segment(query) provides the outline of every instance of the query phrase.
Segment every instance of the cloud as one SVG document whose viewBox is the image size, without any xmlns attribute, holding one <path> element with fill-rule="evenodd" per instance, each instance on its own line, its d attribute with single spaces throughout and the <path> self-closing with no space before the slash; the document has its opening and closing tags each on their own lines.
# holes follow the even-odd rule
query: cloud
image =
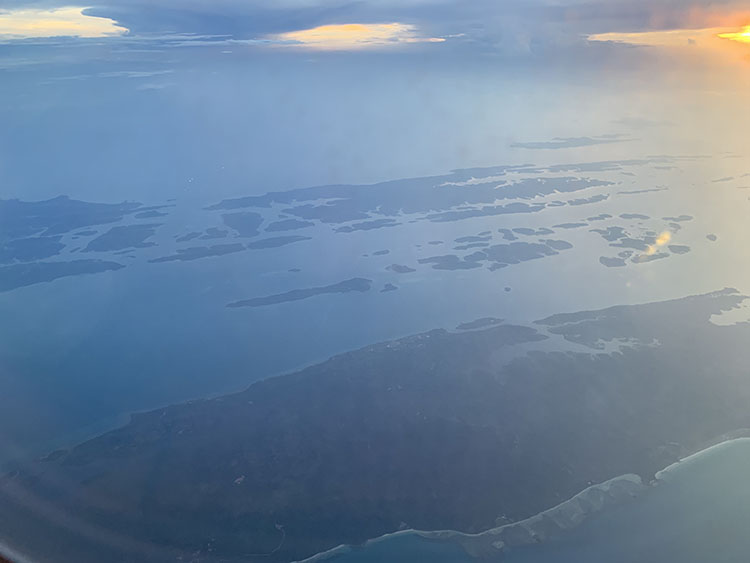
<svg viewBox="0 0 750 563">
<path fill-rule="evenodd" d="M 701 55 L 705 61 L 712 65 L 718 62 L 733 64 L 737 61 L 746 61 L 748 56 L 748 43 L 750 43 L 750 26 L 743 27 L 713 27 L 698 29 L 676 29 L 635 32 L 613 32 L 591 35 L 587 39 L 592 43 L 605 43 L 639 47 L 656 48 L 666 52 L 691 54 L 690 59 L 695 63 L 699 62 L 695 54 Z"/>
<path fill-rule="evenodd" d="M 644 53 L 631 49 L 627 40 L 605 34 L 626 34 L 716 28 L 736 30 L 750 20 L 746 0 L 550 0 L 473 0 L 469 2 L 454 0 L 229 0 L 88 0 L 89 7 L 76 15 L 104 19 L 112 25 L 130 30 L 127 37 L 145 39 L 168 35 L 176 37 L 164 39 L 163 48 L 228 44 L 262 47 L 277 43 L 285 43 L 287 51 L 302 50 L 357 51 L 383 49 L 392 46 L 406 47 L 410 43 L 446 42 L 440 53 L 449 51 L 468 57 L 489 55 L 507 62 L 529 63 L 533 59 L 540 64 L 555 65 L 573 63 L 577 66 L 616 59 L 622 64 L 643 61 Z M 0 7 L 23 5 L 43 12 L 69 0 L 0 0 Z M 681 46 L 702 48 L 705 39 L 695 33 L 686 33 L 678 37 Z"/>
<path fill-rule="evenodd" d="M 590 35 L 587 39 L 592 42 L 611 42 L 639 46 L 662 47 L 680 47 L 716 42 L 720 33 L 727 31 L 722 28 L 717 29 L 704 29 L 700 30 L 692 29 L 661 30 L 655 31 L 629 32 L 612 32 Z"/>
<path fill-rule="evenodd" d="M 108 18 L 85 15 L 85 7 L 60 7 L 58 8 L 28 8 L 5 10 L 0 10 L 0 38 L 7 39 L 59 37 L 71 37 L 94 38 L 117 36 L 127 33 L 127 29 L 118 25 L 114 20 Z"/>
<path fill-rule="evenodd" d="M 271 37 L 283 45 L 301 47 L 318 50 L 352 50 L 387 47 L 405 43 L 430 42 L 444 42 L 445 38 L 420 36 L 415 26 L 401 23 L 385 23 L 369 24 L 354 23 L 350 24 L 327 25 L 279 34 Z"/>
</svg>

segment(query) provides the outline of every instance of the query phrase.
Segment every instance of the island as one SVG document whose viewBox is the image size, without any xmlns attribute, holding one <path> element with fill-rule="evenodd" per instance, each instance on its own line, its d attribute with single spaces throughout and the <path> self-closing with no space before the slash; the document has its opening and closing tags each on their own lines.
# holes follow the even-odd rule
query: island
<svg viewBox="0 0 750 563">
<path fill-rule="evenodd" d="M 663 469 L 717 436 L 750 426 L 749 402 L 750 324 L 717 325 L 710 318 L 743 305 L 748 298 L 731 289 L 673 300 L 554 315 L 525 326 L 481 321 L 462 331 L 435 330 L 347 352 L 293 373 L 263 380 L 238 393 L 177 404 L 134 415 L 127 425 L 37 461 L 20 464 L 0 479 L 0 523 L 30 555 L 52 554 L 64 544 L 67 557 L 82 563 L 123 560 L 153 562 L 186 558 L 211 561 L 287 563 L 405 529 L 428 531 L 428 537 L 448 537 L 479 555 L 498 539 L 505 543 L 544 540 L 555 528 L 588 513 L 599 503 L 631 495 Z M 370 286 L 368 279 L 266 298 L 266 304 L 338 290 L 362 290 Z M 54 512 L 37 511 L 42 499 Z"/>
<path fill-rule="evenodd" d="M 262 297 L 257 297 L 234 302 L 226 306 L 232 308 L 247 307 L 257 307 L 307 299 L 318 295 L 327 294 L 370 291 L 372 281 L 364 278 L 353 278 L 348 280 L 325 286 L 300 289 L 296 289 L 288 292 Z"/>
</svg>

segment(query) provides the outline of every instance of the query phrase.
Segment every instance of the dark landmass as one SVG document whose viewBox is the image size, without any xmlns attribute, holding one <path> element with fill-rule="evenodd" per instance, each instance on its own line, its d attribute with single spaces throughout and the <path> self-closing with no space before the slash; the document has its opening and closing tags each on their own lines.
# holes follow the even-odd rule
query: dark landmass
<svg viewBox="0 0 750 563">
<path fill-rule="evenodd" d="M 558 254 L 557 249 L 563 250 L 572 248 L 572 245 L 564 241 L 546 241 L 546 243 L 535 243 L 515 242 L 508 244 L 501 244 L 495 245 L 483 251 L 489 261 L 510 265 Z"/>
<path fill-rule="evenodd" d="M 672 253 L 677 254 L 685 254 L 689 252 L 691 250 L 689 246 L 683 245 L 669 245 L 668 248 Z"/>
<path fill-rule="evenodd" d="M 4 534 L 40 560 L 56 559 L 63 545 L 66 558 L 83 563 L 106 561 L 164 561 L 185 558 L 200 562 L 238 561 L 282 563 L 301 559 L 343 543 L 354 544 L 403 528 L 478 532 L 495 526 L 499 517 L 516 522 L 560 503 L 591 485 L 631 472 L 649 480 L 656 472 L 719 435 L 750 426 L 748 373 L 750 325 L 717 326 L 709 321 L 712 315 L 738 307 L 746 298 L 729 289 L 712 294 L 658 303 L 556 315 L 538 322 L 562 345 L 566 340 L 589 348 L 592 353 L 544 351 L 546 337 L 529 327 L 505 325 L 454 333 L 439 330 L 346 353 L 293 374 L 262 381 L 237 394 L 172 406 L 133 416 L 129 425 L 19 469 L 0 480 L 0 521 Z M 527 355 L 514 354 L 516 343 L 539 349 Z M 630 341 L 616 353 L 602 353 L 606 346 Z M 54 519 L 37 509 L 54 505 Z"/>
<path fill-rule="evenodd" d="M 628 220 L 631 219 L 646 220 L 651 218 L 649 216 L 637 213 L 624 213 L 619 215 L 620 218 Z"/>
<path fill-rule="evenodd" d="M 459 244 L 477 242 L 485 242 L 490 240 L 493 238 L 489 235 L 482 235 L 480 236 L 466 236 L 460 237 L 455 239 L 454 242 Z"/>
<path fill-rule="evenodd" d="M 634 256 L 631 260 L 631 262 L 639 264 L 642 263 L 646 263 L 670 257 L 668 253 L 661 252 L 657 252 L 652 254 L 641 254 Z"/>
<path fill-rule="evenodd" d="M 599 234 L 607 241 L 614 242 L 627 237 L 627 231 L 623 227 L 615 226 L 610 226 L 605 229 L 593 229 L 590 231 Z"/>
<path fill-rule="evenodd" d="M 459 324 L 456 328 L 456 330 L 470 330 L 481 329 L 500 324 L 502 325 L 503 319 L 499 319 L 494 317 L 487 317 L 472 321 Z"/>
<path fill-rule="evenodd" d="M 599 262 L 603 265 L 607 267 L 623 267 L 627 265 L 624 259 L 620 257 L 605 257 L 603 256 L 599 258 Z"/>
<path fill-rule="evenodd" d="M 201 232 L 191 232 L 184 235 L 180 236 L 176 239 L 176 242 L 187 242 L 192 240 L 201 236 Z"/>
<path fill-rule="evenodd" d="M 553 149 L 576 148 L 605 144 L 624 142 L 629 139 L 622 138 L 617 135 L 604 135 L 606 136 L 593 137 L 555 138 L 549 141 L 533 142 L 518 142 L 511 145 L 512 148 L 532 149 L 544 149 L 548 150 Z"/>
<path fill-rule="evenodd" d="M 618 191 L 617 194 L 620 195 L 634 195 L 647 193 L 664 191 L 669 188 L 663 187 L 662 188 L 640 189 L 641 190 Z"/>
<path fill-rule="evenodd" d="M 155 210 L 151 210 L 135 214 L 135 218 L 139 219 L 154 218 L 163 217 L 169 215 L 166 213 Z"/>
<path fill-rule="evenodd" d="M 706 237 L 708 240 L 713 242 L 717 241 L 718 238 L 717 235 L 713 234 L 707 234 Z"/>
<path fill-rule="evenodd" d="M 431 264 L 433 269 L 438 270 L 463 270 L 480 268 L 482 265 L 480 260 L 470 259 L 466 257 L 462 258 L 456 255 L 442 255 L 417 260 L 421 264 Z"/>
<path fill-rule="evenodd" d="M 290 268 L 288 271 L 292 273 L 298 273 L 302 271 L 300 268 Z"/>
<path fill-rule="evenodd" d="M 361 222 L 350 225 L 339 227 L 334 230 L 337 232 L 348 233 L 358 231 L 366 231 L 389 227 L 394 227 L 400 224 L 392 219 L 378 219 L 374 220 Z"/>
<path fill-rule="evenodd" d="M 491 245 L 489 242 L 477 242 L 456 246 L 452 249 L 459 251 L 463 250 L 467 250 L 475 248 L 485 248 Z"/>
<path fill-rule="evenodd" d="M 662 219 L 666 221 L 673 222 L 682 222 L 689 221 L 693 220 L 693 217 L 689 215 L 682 215 L 678 216 L 664 217 Z"/>
<path fill-rule="evenodd" d="M 526 236 L 544 236 L 549 235 L 555 233 L 551 229 L 545 228 L 536 229 L 530 228 L 515 228 L 511 230 L 518 234 Z"/>
<path fill-rule="evenodd" d="M 391 283 L 386 283 L 381 291 L 381 293 L 389 292 L 394 291 L 398 289 L 398 287 Z"/>
<path fill-rule="evenodd" d="M 316 225 L 315 223 L 310 221 L 303 221 L 295 219 L 286 219 L 278 221 L 269 224 L 265 229 L 268 232 L 274 232 L 300 229 Z"/>
<path fill-rule="evenodd" d="M 636 251 L 647 253 L 633 257 L 632 263 L 643 263 L 668 257 L 670 255 L 664 252 L 651 253 L 657 240 L 657 232 L 652 230 L 640 231 L 644 235 L 640 238 L 633 238 L 625 228 L 616 226 L 611 226 L 604 229 L 592 229 L 591 232 L 597 233 L 608 242 L 610 247 L 617 248 L 625 248 L 630 250 L 618 253 L 619 258 L 627 259 Z M 616 258 L 601 257 L 600 261 L 604 266 L 615 267 L 625 266 L 624 261 Z M 669 245 L 669 250 L 675 254 L 684 254 L 690 251 L 689 246 L 679 245 Z M 679 224 L 672 224 L 672 231 L 676 232 L 679 228 Z"/>
<path fill-rule="evenodd" d="M 319 295 L 326 294 L 355 292 L 362 292 L 369 291 L 371 287 L 372 281 L 364 278 L 353 278 L 348 280 L 327 286 L 309 288 L 293 290 L 285 293 L 262 297 L 253 298 L 239 301 L 228 304 L 227 307 L 233 308 L 244 307 L 255 307 L 264 306 L 305 299 Z"/>
<path fill-rule="evenodd" d="M 228 231 L 214 227 L 210 227 L 204 231 L 204 233 L 200 237 L 201 240 L 211 240 L 225 238 L 229 235 Z"/>
<path fill-rule="evenodd" d="M 505 244 L 499 244 L 491 246 L 463 257 L 456 255 L 448 255 L 434 256 L 417 260 L 421 264 L 431 264 L 433 269 L 442 270 L 463 270 L 479 268 L 486 262 L 492 270 L 527 261 L 555 255 L 559 253 L 558 251 L 573 248 L 571 244 L 565 241 L 557 240 L 546 240 L 538 243 L 516 242 Z"/>
<path fill-rule="evenodd" d="M 60 196 L 46 201 L 28 202 L 17 200 L 0 200 L 0 242 L 37 235 L 50 236 L 63 234 L 84 227 L 117 222 L 142 207 L 140 203 L 128 202 L 117 204 L 101 204 L 73 200 L 65 196 Z"/>
<path fill-rule="evenodd" d="M 226 200 L 207 208 L 215 210 L 230 210 L 248 208 L 270 208 L 277 205 L 288 205 L 277 216 L 277 220 L 269 230 L 292 228 L 313 225 L 317 222 L 338 225 L 334 231 L 345 233 L 391 227 L 402 224 L 398 219 L 406 216 L 408 223 L 423 220 L 442 222 L 515 213 L 533 213 L 555 205 L 565 205 L 565 202 L 551 203 L 526 203 L 520 201 L 499 205 L 497 200 L 528 200 L 555 193 L 571 193 L 592 188 L 607 187 L 613 183 L 593 178 L 573 177 L 540 177 L 509 180 L 497 178 L 511 171 L 519 171 L 545 173 L 545 168 L 534 169 L 527 167 L 507 166 L 475 170 L 471 174 L 463 169 L 443 176 L 397 180 L 370 185 L 334 185 L 313 187 Z M 594 196 L 591 201 L 601 201 L 601 197 Z M 280 219 L 291 216 L 297 219 Z"/>
<path fill-rule="evenodd" d="M 157 258 L 148 261 L 152 263 L 160 263 L 174 261 L 187 261 L 211 257 L 221 256 L 232 253 L 244 251 L 246 248 L 242 243 L 235 243 L 231 244 L 223 244 L 206 247 L 194 247 L 178 249 L 176 254 Z"/>
<path fill-rule="evenodd" d="M 311 237 L 299 236 L 293 236 L 284 236 L 272 237 L 255 241 L 247 244 L 247 248 L 252 249 L 264 249 L 275 248 L 306 240 L 311 240 Z"/>
<path fill-rule="evenodd" d="M 544 169 L 554 173 L 565 172 L 583 173 L 596 172 L 621 171 L 624 166 L 638 166 L 651 165 L 663 162 L 672 162 L 668 157 L 655 157 L 647 159 L 628 159 L 616 161 L 604 161 L 574 164 L 561 164 L 548 167 Z"/>
<path fill-rule="evenodd" d="M 539 212 L 545 209 L 545 204 L 528 204 L 521 202 L 516 202 L 505 205 L 494 205 L 473 209 L 468 209 L 435 213 L 426 216 L 426 219 L 433 222 L 449 222 L 478 217 L 488 217 L 508 214 L 523 213 L 534 213 Z"/>
<path fill-rule="evenodd" d="M 595 203 L 603 201 L 609 199 L 609 195 L 603 194 L 599 194 L 586 198 L 581 198 L 567 201 L 567 204 L 573 206 L 577 206 Z"/>
<path fill-rule="evenodd" d="M 644 252 L 648 250 L 651 243 L 645 240 L 635 239 L 628 237 L 624 237 L 626 238 L 622 238 L 617 242 L 609 245 L 613 247 L 625 248 L 642 251 Z"/>
<path fill-rule="evenodd" d="M 588 223 L 578 222 L 571 222 L 567 223 L 564 223 L 552 226 L 554 227 L 552 228 L 570 229 L 574 229 L 588 226 Z"/>
<path fill-rule="evenodd" d="M 498 232 L 502 234 L 504 239 L 509 241 L 513 241 L 518 240 L 518 237 L 513 234 L 512 230 L 508 229 L 498 229 Z"/>
<path fill-rule="evenodd" d="M 83 230 L 73 234 L 77 237 L 85 237 L 92 236 L 97 234 L 97 231 L 93 230 Z"/>
<path fill-rule="evenodd" d="M 412 268 L 405 265 L 396 264 L 392 264 L 386 268 L 386 269 L 391 271 L 395 273 L 402 274 L 415 272 L 416 270 Z"/>
<path fill-rule="evenodd" d="M 599 215 L 590 217 L 586 219 L 586 220 L 591 222 L 604 220 L 612 218 L 612 216 L 608 214 L 604 213 Z"/>
<path fill-rule="evenodd" d="M 553 249 L 560 251 L 574 248 L 572 244 L 566 241 L 560 240 L 544 239 L 539 241 Z"/>
<path fill-rule="evenodd" d="M 145 206 L 139 207 L 137 211 L 140 212 L 144 212 L 157 211 L 168 208 L 172 208 L 176 206 L 172 204 L 168 204 L 170 205 L 163 205 Z"/>
<path fill-rule="evenodd" d="M 433 241 L 429 241 L 428 244 L 431 245 L 439 245 L 444 243 L 444 241 L 435 240 Z"/>
<path fill-rule="evenodd" d="M 60 278 L 65 277 L 119 270 L 125 266 L 114 262 L 98 260 L 76 260 L 65 262 L 37 262 L 0 266 L 0 292 L 3 292 L 40 283 L 53 281 Z"/>
<path fill-rule="evenodd" d="M 131 225 L 114 227 L 96 238 L 90 241 L 83 252 L 95 252 L 116 251 L 135 248 L 145 248 L 155 246 L 155 243 L 146 241 L 155 234 L 160 224 L 137 224 Z"/>
<path fill-rule="evenodd" d="M 252 212 L 238 212 L 222 215 L 222 220 L 225 225 L 237 232 L 240 237 L 253 237 L 259 234 L 259 228 L 263 221 L 262 215 Z"/>
<path fill-rule="evenodd" d="M 307 220 L 316 220 L 326 223 L 340 223 L 370 219 L 377 215 L 384 217 L 394 217 L 406 214 L 424 214 L 435 211 L 451 210 L 460 206 L 492 204 L 499 199 L 529 199 L 558 192 L 568 193 L 595 187 L 610 186 L 611 182 L 588 178 L 567 177 L 551 178 L 528 178 L 512 182 L 490 181 L 465 185 L 450 185 L 472 179 L 494 177 L 519 168 L 508 166 L 469 171 L 459 169 L 448 175 L 397 180 L 370 185 L 338 185 L 313 187 L 223 201 L 208 208 L 226 210 L 253 207 L 266 208 L 274 204 L 288 204 L 294 205 L 283 212 Z"/>
<path fill-rule="evenodd" d="M 382 250 L 381 250 L 373 252 L 373 256 L 379 256 L 386 255 L 390 253 L 390 251 L 386 249 Z"/>
<path fill-rule="evenodd" d="M 61 241 L 61 236 L 35 237 L 11 240 L 4 243 L 0 243 L 0 264 L 9 264 L 15 262 L 23 262 L 34 261 L 43 259 L 58 255 L 65 246 Z"/>
<path fill-rule="evenodd" d="M 324 223 L 344 223 L 349 221 L 364 220 L 370 217 L 369 213 L 359 210 L 355 202 L 349 202 L 345 204 L 340 200 L 336 200 L 319 205 L 305 204 L 282 210 L 287 214 L 296 216 L 306 220 L 314 219 Z"/>
</svg>

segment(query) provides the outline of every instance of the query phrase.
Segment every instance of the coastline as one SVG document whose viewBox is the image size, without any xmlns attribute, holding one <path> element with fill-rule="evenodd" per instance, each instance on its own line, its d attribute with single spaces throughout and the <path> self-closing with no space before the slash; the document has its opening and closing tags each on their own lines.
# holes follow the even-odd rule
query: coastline
<svg viewBox="0 0 750 563">
<path fill-rule="evenodd" d="M 405 529 L 389 533 L 370 539 L 359 545 L 342 544 L 304 559 L 297 560 L 290 563 L 317 563 L 398 537 L 413 536 L 436 541 L 457 543 L 472 557 L 500 556 L 506 547 L 515 547 L 543 542 L 555 533 L 575 528 L 588 518 L 607 507 L 635 497 L 664 482 L 668 482 L 674 471 L 703 457 L 738 442 L 750 442 L 750 428 L 742 428 L 724 434 L 708 442 L 700 448 L 657 472 L 652 480 L 647 485 L 638 474 L 624 474 L 600 483 L 592 485 L 557 505 L 522 520 L 472 534 L 453 530 L 427 530 Z"/>
<path fill-rule="evenodd" d="M 16 455 L 5 458 L 0 457 L 0 475 L 13 471 L 18 467 L 31 462 L 37 461 L 57 452 L 70 449 L 80 444 L 100 437 L 110 432 L 126 427 L 135 418 L 174 407 L 218 399 L 243 393 L 256 384 L 273 379 L 290 376 L 349 354 L 378 346 L 389 347 L 404 340 L 422 337 L 434 331 L 443 331 L 447 333 L 461 333 L 450 327 L 430 328 L 418 333 L 395 334 L 384 340 L 362 344 L 353 348 L 342 348 L 331 354 L 312 358 L 290 367 L 269 373 L 251 381 L 239 385 L 213 391 L 207 394 L 178 397 L 165 402 L 147 404 L 136 409 L 124 411 L 106 419 L 102 419 L 74 430 L 62 436 L 48 440 Z M 529 327 L 542 333 L 531 325 L 531 321 L 524 324 L 520 321 L 513 326 Z M 491 330 L 495 325 L 473 331 Z"/>
<path fill-rule="evenodd" d="M 637 474 L 625 474 L 598 484 L 594 484 L 557 505 L 525 519 L 473 534 L 452 530 L 439 530 L 431 531 L 408 529 L 392 532 L 369 540 L 358 546 L 343 544 L 307 558 L 291 563 L 315 563 L 397 537 L 406 536 L 416 536 L 431 540 L 456 542 L 471 556 L 476 557 L 502 553 L 505 547 L 533 544 L 543 541 L 556 532 L 574 528 L 592 514 L 628 498 L 632 498 L 645 491 L 648 487 Z"/>
<path fill-rule="evenodd" d="M 711 453 L 731 446 L 732 444 L 744 442 L 750 443 L 750 429 L 742 429 L 735 432 L 744 434 L 734 437 L 730 437 L 699 450 L 673 463 L 656 473 L 652 482 L 653 485 L 657 485 L 661 482 L 668 482 L 674 473 L 676 471 L 685 466 L 694 463 L 707 455 Z"/>
<path fill-rule="evenodd" d="M 354 398 L 351 404 L 359 407 L 332 411 L 350 422 L 362 420 L 394 420 L 398 422 L 381 425 L 389 434 L 372 432 L 372 436 L 390 438 L 376 443 L 380 448 L 370 459 L 351 466 L 356 470 L 352 475 L 366 475 L 369 470 L 378 479 L 379 465 L 410 458 L 411 450 L 393 449 L 393 438 L 402 436 L 404 424 L 391 416 L 382 418 L 382 413 L 403 413 L 403 404 L 425 405 L 437 424 L 421 422 L 426 416 L 406 428 L 427 429 L 417 436 L 428 438 L 419 442 L 430 444 L 424 450 L 425 459 L 434 459 L 434 452 L 449 452 L 446 446 L 443 409 L 446 404 L 462 413 L 486 406 L 486 413 L 509 412 L 508 416 L 489 419 L 495 425 L 520 432 L 524 439 L 516 439 L 529 457 L 514 474 L 505 469 L 502 462 L 511 445 L 491 434 L 483 451 L 479 451 L 477 471 L 456 472 L 445 498 L 450 498 L 454 490 L 472 486 L 471 499 L 460 507 L 466 518 L 452 520 L 449 505 L 436 496 L 415 496 L 416 500 L 435 498 L 430 508 L 441 515 L 424 520 L 422 507 L 410 502 L 410 490 L 406 489 L 393 497 L 398 504 L 391 508 L 390 519 L 386 525 L 371 526 L 373 514 L 361 511 L 356 493 L 348 498 L 335 496 L 326 490 L 306 506 L 306 512 L 296 510 L 295 506 L 289 507 L 281 522 L 309 519 L 299 530 L 315 531 L 311 523 L 328 518 L 333 521 L 352 515 L 360 517 L 371 533 L 347 534 L 345 526 L 320 527 L 320 535 L 315 536 L 316 544 L 308 544 L 306 549 L 292 544 L 276 557 L 276 561 L 312 561 L 343 555 L 353 550 L 354 560 L 363 555 L 370 559 L 371 551 L 360 552 L 356 546 L 371 537 L 364 545 L 393 537 L 405 536 L 395 543 L 380 545 L 375 551 L 398 553 L 398 544 L 404 540 L 409 549 L 442 551 L 444 545 L 460 557 L 459 545 L 466 554 L 499 554 L 503 548 L 536 543 L 551 538 L 569 535 L 564 531 L 580 524 L 589 514 L 626 495 L 632 495 L 652 484 L 655 473 L 698 448 L 705 449 L 706 444 L 715 443 L 716 437 L 710 443 L 706 438 L 727 429 L 746 425 L 742 401 L 728 402 L 732 397 L 719 396 L 725 400 L 717 406 L 737 403 L 738 411 L 726 414 L 721 410 L 702 406 L 710 382 L 703 383 L 702 370 L 691 370 L 695 366 L 678 354 L 674 358 L 668 354 L 675 347 L 681 352 L 682 339 L 665 342 L 667 354 L 664 358 L 669 374 L 696 373 L 696 381 L 688 380 L 694 393 L 687 396 L 700 416 L 694 416 L 683 426 L 673 424 L 683 415 L 682 401 L 663 402 L 661 394 L 657 396 L 661 404 L 675 405 L 675 413 L 646 412 L 648 424 L 639 422 L 629 432 L 637 438 L 633 444 L 610 439 L 610 434 L 596 432 L 600 412 L 590 410 L 583 398 L 589 389 L 589 380 L 578 373 L 598 378 L 602 371 L 612 367 L 631 376 L 623 394 L 620 385 L 606 385 L 601 391 L 607 399 L 622 405 L 625 417 L 614 418 L 610 423 L 618 425 L 611 434 L 618 435 L 632 416 L 630 403 L 622 400 L 624 396 L 632 398 L 634 406 L 640 404 L 645 381 L 639 381 L 637 374 L 644 372 L 643 367 L 653 365 L 653 353 L 638 354 L 636 349 L 624 361 L 619 361 L 620 355 L 597 354 L 596 358 L 607 358 L 596 364 L 589 364 L 590 352 L 573 355 L 560 371 L 571 376 L 569 381 L 563 380 L 550 396 L 556 405 L 573 404 L 571 408 L 555 410 L 556 415 L 568 436 L 580 437 L 579 444 L 589 444 L 582 438 L 592 435 L 599 448 L 584 446 L 572 452 L 563 439 L 550 442 L 550 448 L 541 440 L 536 440 L 533 432 L 524 434 L 525 425 L 514 421 L 526 422 L 525 418 L 516 416 L 510 402 L 504 410 L 496 408 L 508 397 L 548 397 L 539 391 L 548 388 L 547 372 L 558 367 L 557 358 L 541 355 L 545 361 L 538 365 L 521 363 L 516 374 L 530 373 L 538 377 L 518 379 L 515 387 L 504 380 L 498 382 L 494 379 L 472 381 L 472 385 L 465 385 L 462 378 L 456 378 L 453 367 L 437 374 L 445 380 L 435 377 L 433 372 L 420 366 L 432 364 L 420 360 L 446 357 L 462 369 L 491 364 L 486 357 L 496 360 L 495 338 L 491 335 L 485 339 L 484 330 L 476 331 L 477 336 L 463 334 L 453 335 L 447 331 L 439 330 L 401 340 L 367 346 L 358 353 L 354 352 L 329 360 L 333 364 L 316 366 L 311 373 L 300 373 L 291 379 L 292 388 L 285 383 L 264 385 L 262 380 L 250 386 L 259 385 L 257 392 L 224 397 L 215 401 L 198 400 L 192 408 L 192 401 L 173 409 L 158 410 L 132 417 L 133 421 L 129 428 L 82 445 L 69 452 L 57 452 L 46 461 L 56 465 L 40 466 L 39 472 L 51 467 L 48 472 L 54 477 L 59 474 L 86 488 L 88 467 L 99 462 L 103 478 L 100 486 L 116 492 L 122 490 L 138 490 L 139 484 L 152 477 L 148 469 L 161 461 L 164 449 L 162 443 L 179 443 L 179 448 L 170 459 L 172 469 L 182 470 L 178 463 L 182 455 L 190 455 L 199 447 L 212 454 L 207 459 L 225 460 L 236 455 L 236 442 L 254 446 L 262 442 L 253 434 L 239 432 L 235 441 L 234 428 L 263 428 L 262 436 L 274 447 L 284 441 L 275 439 L 285 435 L 298 436 L 301 428 L 294 417 L 287 425 L 283 413 L 305 414 L 305 420 L 329 430 L 326 434 L 331 440 L 320 442 L 327 459 L 334 460 L 342 448 L 338 446 L 349 439 L 348 426 L 334 423 L 338 418 L 320 418 L 320 406 L 328 407 L 331 396 L 339 394 Z M 582 335 L 579 339 L 584 345 L 591 342 L 604 331 L 614 336 L 631 333 L 644 323 L 646 335 L 662 332 L 662 326 L 652 326 L 653 310 L 661 314 L 666 306 L 668 312 L 676 308 L 680 315 L 703 315 L 716 307 L 696 297 L 697 302 L 684 312 L 682 303 L 671 303 L 632 311 L 628 309 L 621 314 L 635 316 L 635 326 L 621 326 L 622 319 L 618 317 L 601 319 L 596 312 L 564 317 L 555 336 L 575 338 L 579 330 Z M 283 473 L 296 464 L 280 463 L 265 475 L 247 481 L 255 484 L 255 489 L 235 488 L 239 476 L 244 477 L 244 471 L 231 471 L 214 476 L 216 487 L 202 496 L 209 502 L 218 497 L 216 491 L 224 495 L 228 502 L 234 502 L 236 497 L 252 500 L 253 495 L 263 495 L 268 477 Z M 401 384 L 405 379 L 398 374 L 389 377 L 387 367 L 393 353 L 403 353 L 419 367 L 413 380 L 421 385 L 406 386 L 403 393 L 391 394 L 392 387 L 401 391 Z M 154 440 L 146 442 L 144 447 L 135 449 L 133 468 L 137 473 L 118 476 L 119 457 L 110 453 L 121 449 L 121 444 L 144 444 L 143 436 L 153 436 Z M 204 479 L 197 470 L 182 486 L 174 486 L 168 477 L 153 482 L 160 484 L 154 497 L 162 491 L 181 492 L 179 499 L 185 498 L 195 490 L 193 479 Z M 356 379 L 369 384 L 353 387 L 358 394 L 352 394 L 349 379 L 335 374 L 365 365 L 369 376 Z M 451 433 L 450 452 L 463 452 L 473 433 Z M 175 522 L 176 529 L 183 530 L 190 524 L 201 534 L 205 523 L 201 514 L 192 519 L 188 518 Z M 730 352 L 735 341 L 720 332 L 730 329 L 712 329 L 705 336 L 707 342 L 728 341 L 727 347 Z M 320 513 L 320 508 L 331 498 L 341 499 L 337 513 L 333 510 Z M 431 471 L 442 481 L 453 466 L 447 464 L 443 467 L 433 465 Z M 518 483 L 526 483 L 526 475 L 541 468 L 536 482 L 518 490 Z M 247 468 L 266 467 L 265 457 L 259 456 L 248 461 Z M 675 385 L 666 381 L 661 390 L 665 399 L 673 397 Z M 169 514 L 154 512 L 154 527 L 168 521 Z M 454 393 L 444 394 L 446 390 L 467 391 L 463 401 L 457 403 L 452 397 Z M 217 435 L 232 436 L 225 447 L 214 447 Z M 710 356 L 707 364 L 710 368 L 722 356 L 723 348 L 718 348 L 717 357 Z M 413 475 L 411 464 L 393 465 L 407 470 L 395 475 Z M 509 333 L 515 349 L 515 341 L 525 342 L 516 329 Z M 21 477 L 33 485 L 35 466 Z M 586 413 L 585 423 L 565 425 L 566 421 L 579 421 L 578 412 Z M 289 448 L 288 452 L 303 461 L 310 461 L 305 455 L 298 455 L 298 449 Z M 281 412 L 274 424 L 263 426 L 274 412 Z M 496 517 L 502 513 L 510 514 L 517 522 L 508 525 L 509 520 Z M 311 479 L 303 484 L 314 492 L 317 481 Z M 313 374 L 323 378 L 323 385 L 304 376 Z M 424 381 L 432 383 L 431 393 L 425 393 Z M 197 434 L 178 439 L 186 430 Z M 642 477 L 634 479 L 624 472 L 636 473 Z M 471 481 L 475 474 L 488 478 Z M 736 335 L 744 340 L 747 336 L 740 331 Z M 415 529 L 409 529 L 402 521 L 411 523 Z M 164 476 L 172 475 L 175 471 L 163 471 Z M 401 452 L 398 456 L 387 457 L 392 452 Z M 381 403 L 390 409 L 385 410 L 378 399 L 388 399 Z M 587 495 L 596 502 L 592 508 Z M 294 475 L 295 481 L 307 475 Z M 420 402 L 424 396 L 430 397 L 429 401 Z M 731 436 L 746 431 L 734 430 Z M 481 506 L 482 511 L 480 520 L 477 512 Z M 561 477 L 565 478 L 560 486 L 557 482 Z M 534 408 L 521 409 L 533 413 Z M 450 521 L 449 529 L 441 529 Z M 249 536 L 256 537 L 256 533 L 251 530 Z M 128 506 L 126 497 L 121 505 Z M 665 414 L 673 414 L 672 418 L 665 418 Z M 214 427 L 223 430 L 218 435 Z M 247 409 L 246 403 L 256 405 Z M 432 337 L 444 333 L 449 336 Z M 313 439 L 321 433 L 312 433 Z M 659 318 L 672 315 L 659 314 Z M 566 491 L 567 495 L 554 492 Z M 336 485 L 335 478 L 329 481 Z M 607 514 L 614 509 L 608 507 Z M 280 428 L 274 432 L 268 429 Z M 725 439 L 729 433 L 718 439 Z M 598 521 L 601 516 L 591 519 Z M 72 463 L 66 463 L 68 457 Z"/>
</svg>

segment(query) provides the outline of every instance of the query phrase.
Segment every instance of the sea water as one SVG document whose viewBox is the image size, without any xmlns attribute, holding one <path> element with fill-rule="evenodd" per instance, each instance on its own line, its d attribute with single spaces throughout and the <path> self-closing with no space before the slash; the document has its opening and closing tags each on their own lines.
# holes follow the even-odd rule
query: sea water
<svg viewBox="0 0 750 563">
<path fill-rule="evenodd" d="M 488 560 L 510 563 L 745 563 L 750 560 L 750 439 L 738 439 L 710 448 L 670 468 L 661 474 L 655 483 L 646 493 L 634 500 L 608 508 L 562 536 L 536 545 L 507 550 L 502 554 Z M 415 563 L 432 561 L 460 563 L 474 560 L 453 543 L 439 543 L 414 536 L 402 536 L 382 541 L 334 558 L 337 563 Z"/>
</svg>

